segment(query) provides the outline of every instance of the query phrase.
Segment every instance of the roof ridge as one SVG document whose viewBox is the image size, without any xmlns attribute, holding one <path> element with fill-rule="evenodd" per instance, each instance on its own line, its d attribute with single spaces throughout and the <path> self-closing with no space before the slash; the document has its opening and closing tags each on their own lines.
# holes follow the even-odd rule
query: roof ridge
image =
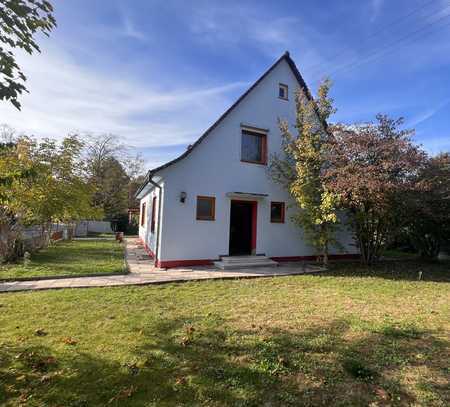
<svg viewBox="0 0 450 407">
<path fill-rule="evenodd" d="M 148 171 L 146 180 L 137 191 L 135 195 L 138 195 L 149 181 L 151 179 L 152 175 L 172 165 L 186 157 L 197 145 L 201 143 L 206 136 L 219 125 L 222 121 L 263 79 L 283 60 L 287 62 L 294 74 L 301 87 L 304 91 L 308 99 L 313 100 L 312 95 L 295 63 L 290 56 L 290 52 L 286 50 L 253 84 L 216 120 L 194 143 L 190 144 L 190 148 L 186 149 L 181 155 L 170 161 L 160 166 Z"/>
</svg>

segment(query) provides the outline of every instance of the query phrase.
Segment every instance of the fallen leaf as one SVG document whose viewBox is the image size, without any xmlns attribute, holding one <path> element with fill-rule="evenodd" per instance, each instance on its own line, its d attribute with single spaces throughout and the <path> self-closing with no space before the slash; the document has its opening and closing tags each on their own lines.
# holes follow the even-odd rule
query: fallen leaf
<svg viewBox="0 0 450 407">
<path fill-rule="evenodd" d="M 66 344 L 71 345 L 75 345 L 79 342 L 75 339 L 70 337 L 66 337 L 61 340 Z"/>
<path fill-rule="evenodd" d="M 40 380 L 40 381 L 42 384 L 47 383 L 51 380 L 52 376 L 50 375 L 43 375 Z"/>
<path fill-rule="evenodd" d="M 137 375 L 138 374 L 140 370 L 136 363 L 131 363 L 124 365 L 128 368 L 129 372 L 133 375 Z"/>
<path fill-rule="evenodd" d="M 183 337 L 181 341 L 181 345 L 184 347 L 185 347 L 191 343 L 191 339 L 188 337 Z"/>
<path fill-rule="evenodd" d="M 376 387 L 374 391 L 377 396 L 381 399 L 383 400 L 387 400 L 389 399 L 389 395 L 383 388 L 379 387 Z"/>
<path fill-rule="evenodd" d="M 122 399 L 129 398 L 137 391 L 137 387 L 133 385 L 132 384 L 129 388 L 125 388 L 119 391 L 117 395 L 112 398 L 108 401 L 108 404 L 110 404 L 114 402 Z"/>
<path fill-rule="evenodd" d="M 178 377 L 175 382 L 176 385 L 183 385 L 187 383 L 187 379 L 184 377 Z"/>
</svg>

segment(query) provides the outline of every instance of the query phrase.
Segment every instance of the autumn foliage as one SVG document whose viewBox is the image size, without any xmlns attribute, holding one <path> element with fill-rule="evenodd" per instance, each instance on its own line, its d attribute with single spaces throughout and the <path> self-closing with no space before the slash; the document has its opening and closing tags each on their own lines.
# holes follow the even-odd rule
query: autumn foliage
<svg viewBox="0 0 450 407">
<path fill-rule="evenodd" d="M 450 153 L 442 153 L 434 157 L 430 158 L 417 174 L 416 184 L 416 188 L 409 191 L 402 201 L 402 211 L 406 220 L 406 225 L 405 230 L 410 239 L 410 243 L 418 252 L 423 258 L 434 259 L 439 255 L 443 245 L 449 244 L 450 238 Z"/>
<path fill-rule="evenodd" d="M 403 119 L 394 119 L 378 114 L 374 123 L 328 125 L 327 121 L 334 112 L 333 101 L 329 96 L 330 82 L 326 80 L 319 88 L 318 96 L 314 101 L 301 91 L 296 96 L 296 123 L 280 122 L 283 150 L 282 154 L 272 156 L 270 167 L 271 178 L 285 186 L 291 195 L 297 209 L 292 217 L 302 228 L 308 241 L 315 247 L 319 257 L 326 261 L 330 247 L 340 248 L 335 235 L 338 229 L 349 229 L 364 263 L 371 264 L 378 260 L 387 246 L 401 233 L 408 236 L 412 244 L 423 257 L 435 258 L 450 235 L 450 162 L 449 153 L 430 158 L 413 140 L 414 131 L 403 129 Z"/>
<path fill-rule="evenodd" d="M 97 217 L 102 214 L 97 208 L 92 206 L 91 199 L 94 189 L 85 179 L 81 154 L 83 146 L 82 142 L 75 136 L 68 136 L 60 143 L 47 139 L 38 142 L 25 136 L 11 137 L 11 141 L 0 142 L 0 261 L 11 261 L 23 255 L 22 244 L 22 232 L 27 225 L 40 225 L 42 229 L 42 234 L 44 238 L 51 232 L 50 223 L 55 222 L 64 222 L 69 223 L 87 217 Z"/>
<path fill-rule="evenodd" d="M 416 176 L 426 163 L 426 154 L 410 140 L 413 132 L 409 130 L 401 130 L 402 119 L 395 120 L 383 115 L 377 115 L 375 124 L 370 123 L 356 126 L 337 125 L 333 126 L 328 151 L 329 164 L 323 174 L 323 181 L 328 189 L 339 196 L 340 206 L 346 210 L 349 216 L 349 225 L 354 235 L 363 261 L 369 264 L 378 259 L 384 246 L 392 239 L 404 220 L 399 211 L 399 205 L 405 193 L 418 189 Z"/>
</svg>

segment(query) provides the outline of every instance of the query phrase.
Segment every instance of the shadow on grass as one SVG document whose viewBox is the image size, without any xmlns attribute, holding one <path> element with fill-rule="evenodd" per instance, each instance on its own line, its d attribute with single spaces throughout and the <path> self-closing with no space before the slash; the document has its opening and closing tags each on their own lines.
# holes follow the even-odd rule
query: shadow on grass
<svg viewBox="0 0 450 407">
<path fill-rule="evenodd" d="M 321 273 L 311 275 L 322 276 L 345 277 L 374 277 L 394 280 L 419 281 L 419 272 L 421 272 L 420 281 L 446 282 L 450 282 L 450 261 L 429 262 L 421 260 L 399 260 L 397 261 L 382 261 L 372 266 L 366 266 L 356 261 L 352 262 L 338 261 L 331 263 L 328 271 Z"/>
<path fill-rule="evenodd" d="M 439 404 L 449 397 L 448 374 L 444 352 L 448 352 L 449 343 L 434 334 L 409 327 L 384 326 L 376 331 L 355 334 L 344 319 L 303 331 L 288 331 L 255 326 L 247 330 L 235 330 L 227 326 L 219 316 L 209 314 L 202 318 L 158 321 L 135 333 L 141 338 L 139 346 L 130 349 L 125 361 L 110 354 L 78 352 L 76 346 L 61 354 L 47 345 L 31 347 L 4 344 L 0 351 L 0 403 L 16 405 L 22 402 L 30 406 L 46 405 L 83 406 L 145 406 L 204 405 L 211 406 L 364 405 L 374 402 L 383 405 Z M 424 365 L 427 373 L 417 385 L 422 387 L 421 399 L 401 382 L 405 369 L 421 369 Z"/>
</svg>

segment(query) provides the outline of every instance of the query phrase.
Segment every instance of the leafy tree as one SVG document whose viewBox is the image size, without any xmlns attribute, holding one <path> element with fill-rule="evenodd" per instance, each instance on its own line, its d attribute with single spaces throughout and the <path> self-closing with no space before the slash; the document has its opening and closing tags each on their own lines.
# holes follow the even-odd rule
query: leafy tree
<svg viewBox="0 0 450 407">
<path fill-rule="evenodd" d="M 84 145 L 76 136 L 68 136 L 60 143 L 50 139 L 46 139 L 35 145 L 34 158 L 38 165 L 38 180 L 35 184 L 36 189 L 33 213 L 32 223 L 42 225 L 43 232 L 50 232 L 51 223 L 58 222 L 71 223 L 77 220 L 99 218 L 102 214 L 101 210 L 92 204 L 92 195 L 95 188 L 86 181 L 81 157 Z"/>
<path fill-rule="evenodd" d="M 101 216 L 101 212 L 91 204 L 93 189 L 87 182 L 82 168 L 81 153 L 83 145 L 76 137 L 67 137 L 59 144 L 52 140 L 44 140 L 40 143 L 27 137 L 19 137 L 12 142 L 0 144 L 0 255 L 4 260 L 9 261 L 20 255 L 20 246 L 21 236 L 24 226 L 31 225 L 42 225 L 43 234 L 50 231 L 49 225 L 53 222 L 72 222 L 78 219 L 97 217 Z"/>
<path fill-rule="evenodd" d="M 110 220 L 116 219 L 127 214 L 128 207 L 133 207 L 137 204 L 134 199 L 133 192 L 138 182 L 143 171 L 143 160 L 138 156 L 133 157 L 129 155 L 126 147 L 118 141 L 117 136 L 107 134 L 94 137 L 90 136 L 86 138 L 86 157 L 88 180 L 95 186 L 95 190 L 93 200 L 94 204 L 104 209 L 105 219 Z"/>
<path fill-rule="evenodd" d="M 33 202 L 35 182 L 37 171 L 36 165 L 31 156 L 31 142 L 27 139 L 21 139 L 16 142 L 0 143 L 0 257 L 5 261 L 14 260 L 20 253 L 20 237 L 22 232 L 24 220 L 30 217 L 31 213 L 31 209 L 30 204 Z"/>
<path fill-rule="evenodd" d="M 316 101 L 309 99 L 302 91 L 296 92 L 296 134 L 292 134 L 287 121 L 280 121 L 280 128 L 282 135 L 283 155 L 272 155 L 269 170 L 272 178 L 286 187 L 300 210 L 292 217 L 303 229 L 306 237 L 319 253 L 325 265 L 328 261 L 328 255 L 330 246 L 338 244 L 335 238 L 335 234 L 338 224 L 336 195 L 324 186 L 322 179 L 322 174 L 327 165 L 327 146 L 330 135 L 328 130 L 327 121 L 334 112 L 333 101 L 329 96 L 331 81 L 325 80 L 319 88 Z"/>
<path fill-rule="evenodd" d="M 3 143 L 13 143 L 16 138 L 17 138 L 15 129 L 6 124 L 0 124 L 0 142 Z"/>
<path fill-rule="evenodd" d="M 128 188 L 128 208 L 139 208 L 139 200 L 135 198 L 135 194 L 140 186 L 142 185 L 145 180 L 144 169 L 144 161 L 140 155 L 136 154 L 135 156 L 131 156 L 123 163 L 125 171 L 129 179 Z"/>
<path fill-rule="evenodd" d="M 340 205 L 349 215 L 349 222 L 357 242 L 363 263 L 371 264 L 379 258 L 384 247 L 400 228 L 404 219 L 399 213 L 400 203 L 407 192 L 415 188 L 415 177 L 425 163 L 425 153 L 411 141 L 413 131 L 400 129 L 403 119 L 394 120 L 384 115 L 377 115 L 377 124 L 352 125 L 354 126 L 338 125 L 333 126 L 333 136 L 329 141 L 329 165 L 323 177 L 324 183 L 329 191 L 339 196 Z"/>
<path fill-rule="evenodd" d="M 450 153 L 442 153 L 435 157 L 430 158 L 418 174 L 416 181 L 416 188 L 407 194 L 402 201 L 402 211 L 407 220 L 407 225 L 406 229 L 409 236 L 411 244 L 416 248 L 421 256 L 428 259 L 436 259 L 444 242 L 450 242 Z"/>
<path fill-rule="evenodd" d="M 102 191 L 96 193 L 100 193 L 101 200 L 97 203 L 104 208 L 105 216 L 106 220 L 112 220 L 123 214 L 127 214 L 128 204 L 128 189 L 129 179 L 121 163 L 115 158 L 113 157 L 106 160 L 103 164 L 104 178 L 101 185 Z"/>
<path fill-rule="evenodd" d="M 18 99 L 23 92 L 27 90 L 24 84 L 26 77 L 18 65 L 11 49 L 19 48 L 30 54 L 36 51 L 40 52 L 39 47 L 34 38 L 34 35 L 39 32 L 48 35 L 52 29 L 56 26 L 56 22 L 52 14 L 53 8 L 51 4 L 45 0 L 2 0 L 0 3 L 0 100 L 9 100 L 19 111 L 21 106 Z"/>
</svg>

